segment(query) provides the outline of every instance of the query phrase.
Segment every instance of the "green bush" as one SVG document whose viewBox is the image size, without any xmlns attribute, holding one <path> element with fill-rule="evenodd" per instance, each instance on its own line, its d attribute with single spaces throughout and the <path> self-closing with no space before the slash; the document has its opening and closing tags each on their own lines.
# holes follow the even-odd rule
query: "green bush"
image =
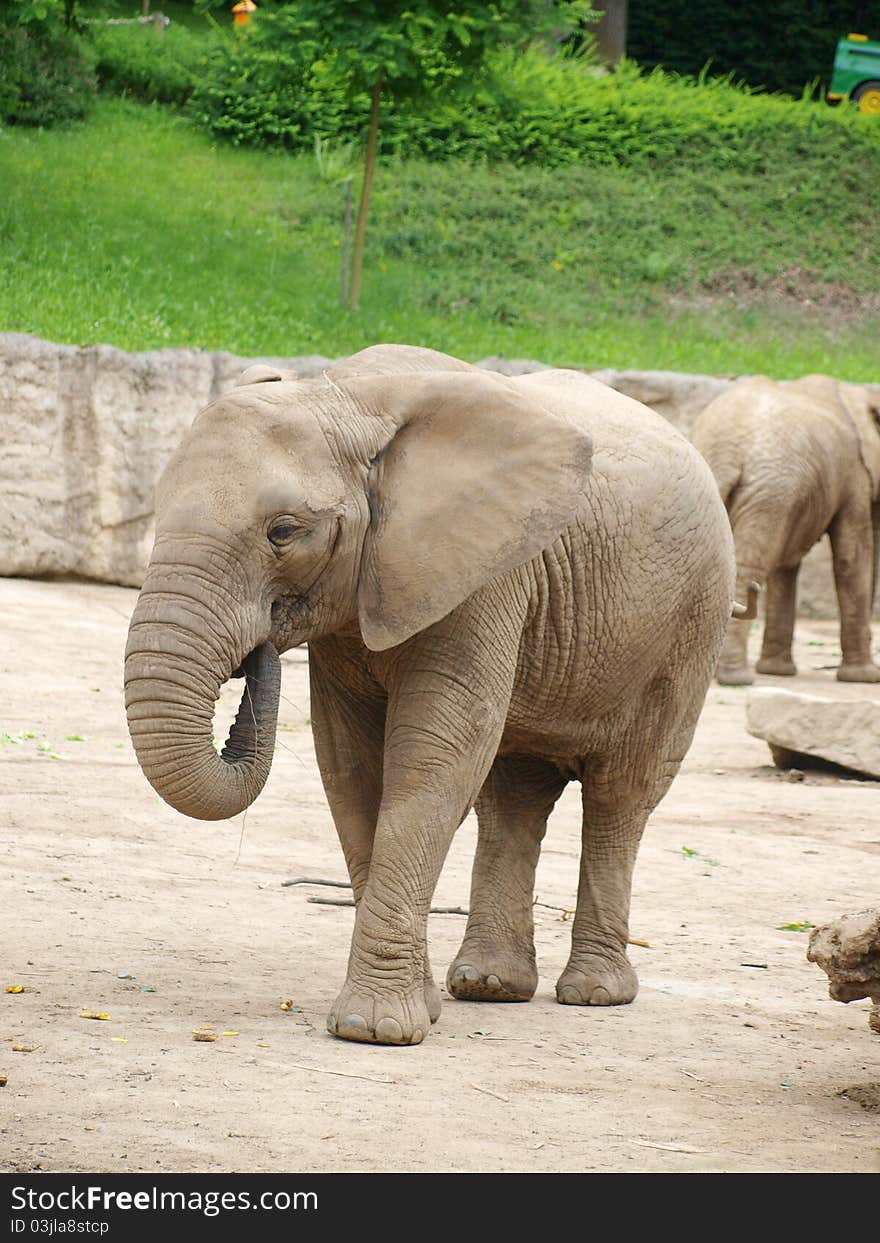
<svg viewBox="0 0 880 1243">
<path fill-rule="evenodd" d="M 81 119 L 89 112 L 95 96 L 95 82 L 88 50 L 75 32 L 47 23 L 19 24 L 9 16 L 0 19 L 0 117 L 5 123 L 45 126 Z"/>
<path fill-rule="evenodd" d="M 91 25 L 90 35 L 95 54 L 95 68 L 100 90 L 110 93 L 131 96 L 146 102 L 158 102 L 183 105 L 192 92 L 203 62 L 213 42 L 178 23 L 171 23 L 159 38 L 151 25 Z"/>
<path fill-rule="evenodd" d="M 451 92 L 414 103 L 389 100 L 384 104 L 379 139 L 384 150 L 436 159 L 458 156 L 519 164 L 536 163 L 551 167 L 585 162 L 624 167 L 685 159 L 756 172 L 798 150 L 826 146 L 874 160 L 880 155 L 880 127 L 847 109 L 830 110 L 825 105 L 763 94 L 725 79 L 684 78 L 657 69 L 645 74 L 630 62 L 607 74 L 580 57 L 534 47 L 522 54 L 501 49 L 493 59 L 491 76 L 467 94 Z M 290 17 L 272 14 L 255 19 L 253 31 L 216 49 L 191 99 L 192 114 L 216 135 L 244 145 L 309 149 L 315 135 L 341 140 L 363 135 L 370 102 L 364 94 L 348 100 L 334 80 L 332 63 L 307 64 L 299 58 Z"/>
</svg>

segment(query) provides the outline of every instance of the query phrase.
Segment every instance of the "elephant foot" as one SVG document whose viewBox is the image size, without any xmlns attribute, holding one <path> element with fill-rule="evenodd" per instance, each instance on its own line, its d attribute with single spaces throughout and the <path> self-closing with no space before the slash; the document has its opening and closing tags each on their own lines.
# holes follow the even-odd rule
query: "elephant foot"
<svg viewBox="0 0 880 1243">
<path fill-rule="evenodd" d="M 880 668 L 871 662 L 863 664 L 844 664 L 839 667 L 836 674 L 837 680 L 843 682 L 870 683 L 880 683 Z"/>
<path fill-rule="evenodd" d="M 754 684 L 754 674 L 746 665 L 737 667 L 719 667 L 716 672 L 716 680 L 720 685 L 733 686 L 746 686 Z"/>
<path fill-rule="evenodd" d="M 465 943 L 450 967 L 447 976 L 447 991 L 457 999 L 471 1001 L 516 1002 L 529 1001 L 537 989 L 538 976 L 533 956 L 527 955 L 519 956 L 506 950 L 491 950 L 468 947 Z"/>
<path fill-rule="evenodd" d="M 372 994 L 347 983 L 334 1004 L 327 1018 L 327 1031 L 340 1038 L 353 1041 L 391 1045 L 412 1045 L 421 1043 L 430 1028 L 432 1021 L 426 1001 L 427 989 L 401 994 L 392 993 Z M 439 994 L 436 995 L 436 1007 L 439 1015 Z"/>
<path fill-rule="evenodd" d="M 570 962 L 558 980 L 556 988 L 557 1000 L 560 1004 L 575 1005 L 620 1005 L 632 1002 L 638 991 L 638 977 L 624 954 L 613 959 L 605 956 L 585 954 Z"/>
<path fill-rule="evenodd" d="M 797 667 L 790 658 L 776 657 L 761 657 L 756 664 L 755 668 L 758 674 L 785 677 L 794 677 L 797 673 Z"/>
</svg>

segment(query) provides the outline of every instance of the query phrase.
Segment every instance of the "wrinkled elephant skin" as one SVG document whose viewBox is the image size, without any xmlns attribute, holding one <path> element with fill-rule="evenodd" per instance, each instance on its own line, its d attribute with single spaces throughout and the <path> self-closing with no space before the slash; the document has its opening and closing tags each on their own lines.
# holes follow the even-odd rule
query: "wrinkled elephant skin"
<svg viewBox="0 0 880 1243">
<path fill-rule="evenodd" d="M 791 677 L 797 673 L 792 657 L 797 578 L 802 558 L 826 532 L 830 537 L 839 608 L 842 660 L 836 678 L 851 682 L 879 682 L 880 671 L 871 658 L 870 616 L 876 589 L 880 548 L 880 402 L 866 389 L 818 374 L 783 384 L 760 376 L 741 379 L 709 405 L 693 424 L 692 439 L 713 470 L 734 532 L 737 568 L 737 599 L 745 599 L 751 583 L 766 589 L 766 621 L 757 673 Z M 716 673 L 720 683 L 740 686 L 754 681 L 747 654 L 749 621 L 732 620 Z"/>
<path fill-rule="evenodd" d="M 331 1033 L 356 1041 L 409 1045 L 421 1041 L 441 1009 L 427 958 L 425 917 L 452 835 L 473 806 L 479 827 L 467 929 L 446 983 L 458 999 L 523 1001 L 537 984 L 532 917 L 534 874 L 547 817 L 568 781 L 582 782 L 584 812 L 580 879 L 570 958 L 556 989 L 564 1004 L 607 1005 L 632 1001 L 638 982 L 626 955 L 632 868 L 646 818 L 668 788 L 690 743 L 733 604 L 734 564 L 729 524 L 711 474 L 693 447 L 659 416 L 592 379 L 564 370 L 507 380 L 427 349 L 377 345 L 304 382 L 262 368 L 199 415 L 159 483 L 156 546 L 131 624 L 126 661 L 126 698 L 131 734 L 144 773 L 163 797 L 186 815 L 217 819 L 234 815 L 256 797 L 270 769 L 277 709 L 280 651 L 308 642 L 314 738 L 323 783 L 350 873 L 357 909 L 347 978 L 327 1021 Z M 230 676 L 246 677 L 239 716 L 221 755 L 212 746 L 212 713 L 219 688 Z"/>
</svg>

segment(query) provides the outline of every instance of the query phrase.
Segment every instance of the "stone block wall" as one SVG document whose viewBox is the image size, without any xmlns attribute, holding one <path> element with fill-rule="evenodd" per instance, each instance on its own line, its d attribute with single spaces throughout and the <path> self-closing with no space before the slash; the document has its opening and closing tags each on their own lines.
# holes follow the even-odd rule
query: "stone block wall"
<svg viewBox="0 0 880 1243">
<path fill-rule="evenodd" d="M 139 586 L 153 541 L 153 492 L 157 477 L 200 408 L 233 386 L 242 370 L 257 359 L 191 349 L 174 349 L 129 353 L 104 345 L 82 347 L 54 344 L 26 334 L 0 333 L 0 575 L 73 577 Z M 600 370 L 591 374 L 655 409 L 687 434 L 700 410 L 733 381 L 724 378 L 657 371 Z M 836 611 L 827 538 L 805 560 L 800 583 L 800 609 L 810 616 L 834 616 Z M 488 358 L 477 365 L 506 374 L 521 374 L 546 367 L 538 361 Z M 304 376 L 318 374 L 331 360 L 319 355 L 288 359 L 259 359 L 292 368 Z"/>
</svg>

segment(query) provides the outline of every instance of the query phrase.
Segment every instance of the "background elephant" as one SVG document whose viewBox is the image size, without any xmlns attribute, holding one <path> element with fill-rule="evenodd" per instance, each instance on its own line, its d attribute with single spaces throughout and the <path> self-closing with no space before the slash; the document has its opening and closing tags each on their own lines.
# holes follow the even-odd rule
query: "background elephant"
<svg viewBox="0 0 880 1243">
<path fill-rule="evenodd" d="M 880 543 L 880 402 L 863 388 L 818 374 L 784 384 L 759 376 L 742 379 L 711 403 L 693 424 L 692 439 L 713 470 L 730 518 L 735 540 L 737 568 L 737 598 L 745 598 L 750 581 L 766 587 L 766 617 L 761 655 L 756 667 L 759 673 L 792 676 L 796 671 L 791 652 L 796 606 L 796 584 L 802 558 L 826 532 L 830 535 L 839 608 L 842 661 L 836 676 L 841 681 L 878 682 L 880 673 L 870 654 L 870 614 L 875 591 Z M 746 654 L 750 621 L 732 619 L 717 671 L 718 682 L 736 685 L 754 682 Z"/>
<path fill-rule="evenodd" d="M 710 471 L 695 450 L 666 421 L 627 397 L 575 372 L 551 371 L 510 381 L 429 350 L 386 345 L 366 350 L 310 381 L 271 380 L 265 371 L 200 413 L 159 483 L 156 545 L 130 627 L 125 675 L 129 727 L 139 761 L 157 791 L 184 814 L 209 819 L 233 816 L 257 797 L 271 764 L 280 677 L 278 651 L 309 642 L 314 745 L 358 905 L 347 978 L 327 1022 L 339 1037 L 384 1043 L 418 1043 L 440 1011 L 426 952 L 426 917 L 435 883 L 455 829 L 476 803 L 479 829 L 467 931 L 446 983 L 458 998 L 526 1001 L 537 987 L 532 918 L 534 872 L 548 814 L 568 781 L 581 780 L 584 806 L 581 871 L 570 959 L 557 985 L 558 1000 L 574 1004 L 628 1003 L 638 988 L 626 951 L 632 867 L 646 818 L 672 781 L 689 744 L 732 609 L 734 569 L 729 526 Z M 244 673 L 242 704 L 221 756 L 212 747 L 212 714 L 221 683 Z"/>
</svg>

